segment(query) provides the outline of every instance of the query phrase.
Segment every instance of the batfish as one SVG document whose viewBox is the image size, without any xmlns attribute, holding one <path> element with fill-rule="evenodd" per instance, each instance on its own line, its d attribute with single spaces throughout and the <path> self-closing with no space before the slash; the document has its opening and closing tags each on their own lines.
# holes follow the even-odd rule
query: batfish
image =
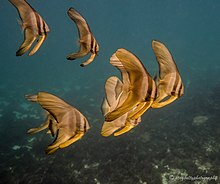
<svg viewBox="0 0 220 184">
<path fill-rule="evenodd" d="M 127 90 L 128 90 L 127 85 L 126 83 L 122 83 L 116 76 L 112 76 L 106 81 L 105 88 L 106 96 L 103 101 L 102 107 L 102 111 L 104 116 L 108 113 L 111 112 L 119 106 L 124 102 L 128 95 Z M 129 131 L 130 130 L 136 126 L 137 124 L 141 122 L 141 117 L 138 118 L 138 120 L 132 120 L 127 119 L 129 112 L 128 112 L 116 119 L 110 122 L 105 121 L 102 127 L 101 134 L 104 136 L 110 136 L 113 132 L 115 137 Z M 121 130 L 115 133 L 114 132 L 118 130 L 118 129 L 122 128 Z"/>
<path fill-rule="evenodd" d="M 81 64 L 80 66 L 84 67 L 92 62 L 99 51 L 99 46 L 89 27 L 89 26 L 86 21 L 79 12 L 77 12 L 74 8 L 70 8 L 67 13 L 70 18 L 74 21 L 78 29 L 79 36 L 80 38 L 79 42 L 80 44 L 80 48 L 79 52 L 68 55 L 67 58 L 69 60 L 75 60 L 75 59 L 83 57 L 88 54 L 91 53 L 91 55 L 89 59 Z"/>
<path fill-rule="evenodd" d="M 52 144 L 49 145 L 46 151 L 47 154 L 50 154 L 54 152 L 60 148 L 64 148 L 79 140 L 86 133 L 90 127 L 87 120 L 83 114 L 75 108 L 59 98 L 54 95 L 44 92 L 40 92 L 36 95 L 26 95 L 26 99 L 30 101 L 39 103 L 43 109 L 45 109 L 47 113 L 48 113 L 46 122 L 44 123 L 39 127 L 30 129 L 27 133 L 31 133 L 30 134 L 38 132 L 47 128 L 48 128 L 51 134 L 55 136 L 55 139 Z"/>
<path fill-rule="evenodd" d="M 103 103 L 106 109 L 110 109 L 109 112 L 106 112 L 105 122 L 112 122 L 118 121 L 122 123 L 119 128 L 123 127 L 123 129 L 115 133 L 115 136 L 119 135 L 128 131 L 137 125 L 140 121 L 141 115 L 150 107 L 154 100 L 156 95 L 156 85 L 154 81 L 149 74 L 139 59 L 133 54 L 125 49 L 121 48 L 114 53 L 110 59 L 111 64 L 116 67 L 120 70 L 122 76 L 123 86 L 122 90 L 117 89 L 120 85 L 113 87 L 107 87 L 107 86 L 111 84 L 107 81 L 106 85 L 106 93 L 107 98 Z M 119 120 L 118 118 L 122 118 L 125 119 L 125 122 Z M 115 89 L 114 92 L 116 95 L 112 94 L 111 90 Z M 113 99 L 113 103 L 108 103 L 111 101 L 108 99 Z M 119 127 L 117 122 L 115 127 Z M 119 96 L 116 98 L 113 96 Z M 109 123 L 105 125 L 111 125 Z M 120 91 L 120 93 L 116 92 Z M 105 132 L 104 130 L 101 132 Z M 104 123 L 103 128 L 105 124 Z"/>
<path fill-rule="evenodd" d="M 15 7 L 17 10 L 21 19 L 22 23 L 22 27 L 24 31 L 24 40 L 20 47 L 19 48 L 16 53 L 16 56 L 21 56 L 30 49 L 30 48 L 36 39 L 37 39 L 37 43 L 36 44 L 29 53 L 30 56 L 36 53 L 46 38 L 49 31 L 49 27 L 48 26 L 41 16 L 31 7 L 31 5 L 24 0 L 9 0 Z"/>
<path fill-rule="evenodd" d="M 173 59 L 171 54 L 164 44 L 158 41 L 153 40 L 152 43 L 152 47 L 155 54 L 156 55 L 156 59 L 159 65 L 159 78 L 157 82 L 156 80 L 157 86 L 157 96 L 155 100 L 151 106 L 153 108 L 160 108 L 171 103 L 175 100 L 182 96 L 184 93 L 184 86 L 179 72 L 174 60 Z"/>
<path fill-rule="evenodd" d="M 126 99 L 122 105 L 118 107 L 114 110 L 106 115 L 106 121 L 112 121 L 116 119 L 127 112 L 135 108 L 134 112 L 128 117 L 136 120 L 139 116 L 139 114 L 143 114 L 143 108 L 149 108 L 155 98 L 156 90 L 156 86 L 154 81 L 141 62 L 135 55 L 128 51 L 124 49 L 118 49 L 115 54 L 115 59 L 110 59 L 110 63 L 121 71 L 122 71 L 122 67 L 128 74 L 129 82 L 129 86 L 128 95 Z"/>
</svg>

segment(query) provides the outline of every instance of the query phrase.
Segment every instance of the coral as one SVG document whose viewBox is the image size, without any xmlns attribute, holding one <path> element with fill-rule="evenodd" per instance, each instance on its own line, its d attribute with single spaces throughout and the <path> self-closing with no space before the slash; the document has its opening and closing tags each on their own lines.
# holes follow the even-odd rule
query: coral
<svg viewBox="0 0 220 184">
<path fill-rule="evenodd" d="M 198 126 L 203 124 L 207 122 L 208 118 L 207 116 L 195 116 L 193 119 L 193 125 L 194 125 Z"/>
<path fill-rule="evenodd" d="M 211 163 L 208 162 L 204 163 L 200 163 L 202 162 L 196 159 L 195 161 L 195 165 L 199 168 L 198 169 L 206 173 L 208 173 L 212 166 Z"/>
<path fill-rule="evenodd" d="M 22 146 L 16 145 L 15 145 L 11 148 L 14 150 L 19 150 L 21 147 Z"/>
</svg>

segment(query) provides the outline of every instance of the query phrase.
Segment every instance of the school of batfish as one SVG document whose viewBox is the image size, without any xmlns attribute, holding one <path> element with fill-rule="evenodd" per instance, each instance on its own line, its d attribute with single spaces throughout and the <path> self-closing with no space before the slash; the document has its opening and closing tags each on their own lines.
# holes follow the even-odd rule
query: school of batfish
<svg viewBox="0 0 220 184">
<path fill-rule="evenodd" d="M 110 64 L 119 69 L 121 76 L 121 81 L 117 76 L 112 76 L 107 79 L 105 85 L 105 97 L 101 106 L 103 115 L 105 118 L 101 132 L 102 136 L 109 136 L 111 135 L 118 136 L 131 130 L 141 122 L 141 116 L 150 108 L 161 108 L 173 102 L 184 94 L 184 86 L 180 74 L 173 58 L 170 52 L 164 44 L 153 39 L 152 44 L 152 48 L 159 66 L 159 75 L 152 78 L 147 70 L 137 56 L 123 48 L 118 49 L 110 58 Z M 33 134 L 48 129 L 47 133 L 52 135 L 56 139 L 46 148 L 46 153 L 50 154 L 61 148 L 64 148 L 81 139 L 90 127 L 86 118 L 81 112 L 58 97 L 52 94 L 45 92 L 39 92 L 35 95 L 25 95 L 25 98 L 29 101 L 38 103 L 46 111 L 47 115 L 45 122 L 38 127 L 29 129 L 26 133 Z M 25 0 L 8 0 L 14 5 L 18 12 L 21 19 L 24 36 L 24 41 L 16 52 L 16 56 L 21 56 L 27 52 L 31 48 L 36 40 L 36 43 L 31 50 L 28 55 L 32 55 L 37 52 L 45 40 L 50 29 L 39 13 Z M 74 60 L 85 56 L 91 54 L 88 60 L 79 65 L 83 67 L 91 63 L 99 52 L 99 46 L 86 21 L 80 13 L 71 7 L 67 12 L 68 16 L 74 21 L 78 30 L 80 47 L 78 52 L 70 54 L 66 57 L 69 60 Z"/>
</svg>

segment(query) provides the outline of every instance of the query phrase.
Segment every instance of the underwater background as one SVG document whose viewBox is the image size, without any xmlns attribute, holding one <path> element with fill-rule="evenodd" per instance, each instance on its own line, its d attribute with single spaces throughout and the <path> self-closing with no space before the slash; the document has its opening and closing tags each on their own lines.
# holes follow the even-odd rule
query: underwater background
<svg viewBox="0 0 220 184">
<path fill-rule="evenodd" d="M 31 57 L 26 54 L 21 57 L 16 57 L 15 53 L 23 40 L 22 30 L 18 23 L 19 17 L 16 9 L 7 1 L 0 1 L 0 61 L 0 183 L 7 184 L 69 183 L 78 184 L 192 184 L 220 184 L 220 79 L 219 75 L 220 69 L 220 1 L 214 0 L 171 0 L 167 1 L 161 0 L 55 0 L 27 0 L 51 27 L 47 38 L 37 53 Z M 102 137 L 100 133 L 104 120 L 100 108 L 104 95 L 104 85 L 107 78 L 113 75 L 120 77 L 120 72 L 109 63 L 109 58 L 119 48 L 125 48 L 137 55 L 152 76 L 158 72 L 158 65 L 150 44 L 153 39 L 159 40 L 165 44 L 171 52 L 179 70 L 185 87 L 185 92 L 183 96 L 173 103 L 160 109 L 149 109 L 142 117 L 142 122 L 131 131 L 120 136 Z M 82 139 L 70 146 L 51 155 L 46 155 L 44 149 L 54 140 L 43 132 L 33 135 L 27 135 L 26 131 L 30 128 L 38 126 L 43 122 L 45 117 L 43 111 L 38 104 L 31 103 L 25 100 L 24 95 L 37 93 L 40 91 L 45 91 L 58 96 L 81 111 L 87 118 L 91 127 Z M 69 61 L 65 57 L 70 53 L 75 52 L 79 49 L 77 28 L 66 12 L 72 6 L 85 17 L 100 47 L 100 52 L 91 64 L 83 68 L 79 66 L 85 58 Z"/>
</svg>

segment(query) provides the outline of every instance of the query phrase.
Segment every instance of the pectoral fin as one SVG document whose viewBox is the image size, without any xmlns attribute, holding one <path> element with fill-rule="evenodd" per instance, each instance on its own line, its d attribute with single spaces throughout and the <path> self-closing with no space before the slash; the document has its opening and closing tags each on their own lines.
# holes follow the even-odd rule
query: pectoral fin
<svg viewBox="0 0 220 184">
<path fill-rule="evenodd" d="M 43 130 L 49 127 L 49 125 L 52 119 L 50 118 L 52 118 L 50 114 L 48 114 L 47 117 L 46 121 L 38 127 L 36 128 L 32 128 L 27 131 L 28 134 L 34 134 Z M 35 100 L 34 96 L 35 96 L 37 95 L 32 95 L 32 96 Z"/>
<path fill-rule="evenodd" d="M 49 123 L 45 122 L 47 123 L 41 125 L 41 126 L 36 128 L 32 128 L 27 131 L 28 134 L 34 134 L 43 130 L 47 128 L 48 128 Z"/>
<path fill-rule="evenodd" d="M 52 134 L 50 130 L 49 130 L 45 133 L 48 134 Z"/>
</svg>

